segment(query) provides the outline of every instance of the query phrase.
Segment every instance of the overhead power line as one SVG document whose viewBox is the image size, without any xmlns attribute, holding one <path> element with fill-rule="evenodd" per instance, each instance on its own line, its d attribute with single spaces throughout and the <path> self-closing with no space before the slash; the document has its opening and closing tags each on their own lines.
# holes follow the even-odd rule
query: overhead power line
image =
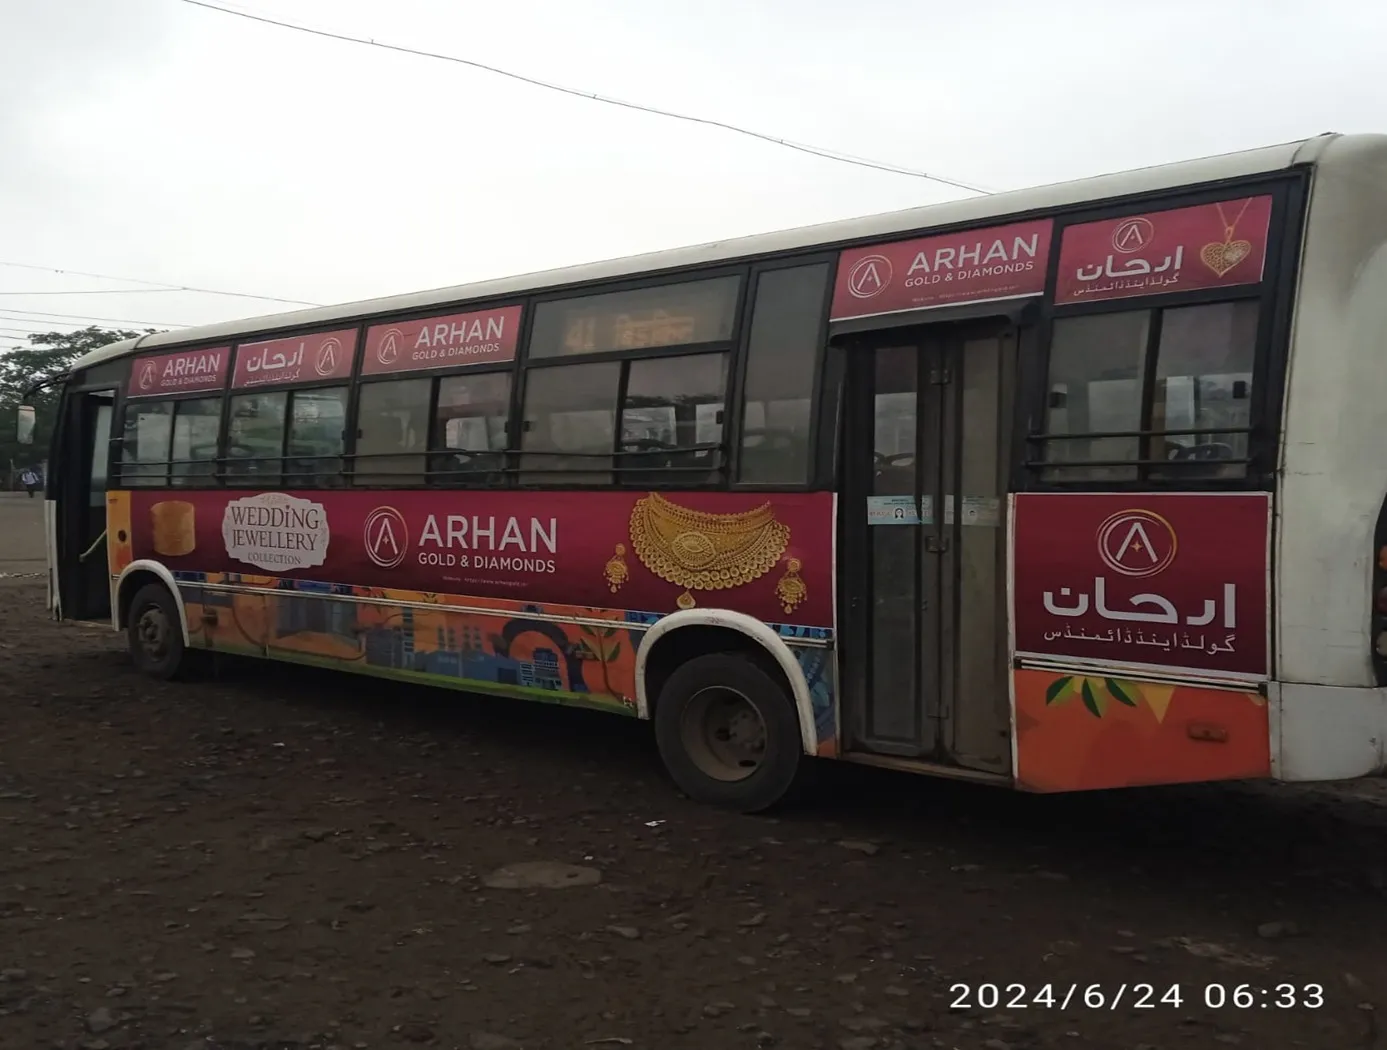
<svg viewBox="0 0 1387 1050">
<path fill-rule="evenodd" d="M 202 0 L 181 0 L 191 5 L 249 20 L 316 36 L 470 67 L 548 90 L 609 105 L 691 123 L 717 128 L 822 158 L 872 169 L 919 178 L 975 193 L 989 195 L 991 191 L 969 183 L 929 172 L 855 156 L 823 147 L 793 141 L 718 120 L 676 112 L 569 87 L 500 68 L 478 61 L 296 24 L 244 11 L 235 10 Z"/>
<path fill-rule="evenodd" d="M 120 276 L 51 267 L 28 263 L 7 261 L 0 261 L 0 266 L 45 272 L 138 284 L 164 290 L 216 295 L 242 298 L 302 306 L 319 306 L 323 304 L 297 300 L 218 289 L 172 284 L 130 277 Z"/>
<path fill-rule="evenodd" d="M 133 288 L 121 289 L 105 288 L 100 289 L 46 290 L 0 291 L 0 296 L 14 296 L 19 297 L 65 295 L 88 295 L 111 294 L 121 295 L 144 294 L 170 294 L 182 291 L 182 289 L 168 288 Z"/>
<path fill-rule="evenodd" d="M 54 319 L 60 321 L 90 321 L 137 327 L 174 328 L 185 328 L 190 326 L 180 323 L 152 322 L 145 320 L 124 319 L 76 314 L 45 312 L 26 310 L 5 306 L 7 313 L 0 316 L 10 320 L 23 321 L 42 324 L 53 323 L 46 319 Z M 34 315 L 32 316 L 12 316 L 14 315 Z"/>
</svg>

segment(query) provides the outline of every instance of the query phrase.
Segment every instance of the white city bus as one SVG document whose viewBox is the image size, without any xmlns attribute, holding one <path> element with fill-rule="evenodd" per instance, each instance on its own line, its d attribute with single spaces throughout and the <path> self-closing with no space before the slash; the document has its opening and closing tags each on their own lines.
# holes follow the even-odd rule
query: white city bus
<svg viewBox="0 0 1387 1050">
<path fill-rule="evenodd" d="M 1328 135 L 1241 153 L 545 273 L 147 336 L 86 354 L 65 379 L 48 480 L 52 606 L 60 618 L 111 620 L 148 673 L 176 675 L 197 650 L 240 653 L 653 718 L 661 754 L 678 785 L 698 799 L 755 810 L 777 801 L 816 755 L 1044 791 L 1242 778 L 1329 780 L 1380 774 L 1387 764 L 1387 459 L 1375 440 L 1387 393 L 1387 137 Z"/>
</svg>

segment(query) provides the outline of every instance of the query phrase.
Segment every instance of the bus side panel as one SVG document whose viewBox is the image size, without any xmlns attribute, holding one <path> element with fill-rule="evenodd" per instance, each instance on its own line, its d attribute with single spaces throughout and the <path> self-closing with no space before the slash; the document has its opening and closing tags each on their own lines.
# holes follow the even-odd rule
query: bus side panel
<svg viewBox="0 0 1387 1050">
<path fill-rule="evenodd" d="M 1011 621 L 1017 784 L 1031 791 L 1061 791 L 1263 777 L 1272 773 L 1271 724 L 1263 688 L 1268 676 L 1268 571 L 1271 500 L 1269 493 L 1142 493 L 1024 493 L 1013 496 L 1010 538 Z"/>
<path fill-rule="evenodd" d="M 1014 672 L 1018 758 L 1017 785 L 1039 793 L 1270 777 L 1270 730 L 1266 697 L 1253 690 L 1235 690 L 1038 669 L 1021 669 Z"/>
<path fill-rule="evenodd" d="M 178 577 L 194 647 L 343 669 L 436 685 L 636 713 L 635 658 L 647 629 L 675 609 L 731 609 L 762 619 L 782 638 L 803 671 L 813 711 L 818 755 L 838 754 L 833 628 L 833 493 L 718 493 L 329 491 L 297 492 L 134 490 L 108 496 L 111 559 L 117 573 L 133 559 L 157 559 Z"/>
<path fill-rule="evenodd" d="M 1277 779 L 1314 781 L 1358 777 L 1387 771 L 1387 692 L 1374 672 L 1372 632 L 1374 533 L 1387 488 L 1387 456 L 1383 452 L 1380 429 L 1387 398 L 1387 371 L 1381 364 L 1387 321 L 1387 143 L 1374 139 L 1339 139 L 1330 144 L 1317 166 L 1311 186 L 1287 374 L 1276 544 L 1278 689 L 1274 695 L 1281 730 L 1273 760 Z"/>
</svg>

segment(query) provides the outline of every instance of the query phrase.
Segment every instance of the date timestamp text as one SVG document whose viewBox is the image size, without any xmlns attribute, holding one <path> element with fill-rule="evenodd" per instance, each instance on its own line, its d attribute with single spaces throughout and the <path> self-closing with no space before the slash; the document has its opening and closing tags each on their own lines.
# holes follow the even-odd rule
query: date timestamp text
<svg viewBox="0 0 1387 1050">
<path fill-rule="evenodd" d="M 1038 985 L 985 983 L 975 984 L 956 983 L 949 986 L 950 1009 L 1081 1009 L 1098 1010 L 1182 1008 L 1202 1005 L 1212 1010 L 1318 1009 L 1324 1006 L 1324 987 L 1319 984 L 1211 984 L 1094 983 L 1090 984 L 1057 982 Z"/>
</svg>

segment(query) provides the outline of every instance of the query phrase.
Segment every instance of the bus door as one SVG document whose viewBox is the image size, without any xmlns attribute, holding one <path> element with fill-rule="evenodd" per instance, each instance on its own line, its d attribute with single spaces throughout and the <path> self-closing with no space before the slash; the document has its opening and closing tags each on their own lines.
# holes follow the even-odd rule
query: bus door
<svg viewBox="0 0 1387 1050">
<path fill-rule="evenodd" d="M 56 581 L 60 615 L 67 619 L 90 620 L 109 619 L 111 613 L 109 560 L 105 539 L 108 466 L 114 426 L 115 389 L 68 390 L 63 398 L 58 437 L 50 466 L 56 502 Z"/>
<path fill-rule="evenodd" d="M 945 324 L 857 336 L 848 350 L 840 565 L 846 606 L 843 673 L 846 750 L 896 756 L 1005 775 L 1010 769 L 1005 520 L 1018 340 L 1015 326 L 1000 322 Z"/>
</svg>

